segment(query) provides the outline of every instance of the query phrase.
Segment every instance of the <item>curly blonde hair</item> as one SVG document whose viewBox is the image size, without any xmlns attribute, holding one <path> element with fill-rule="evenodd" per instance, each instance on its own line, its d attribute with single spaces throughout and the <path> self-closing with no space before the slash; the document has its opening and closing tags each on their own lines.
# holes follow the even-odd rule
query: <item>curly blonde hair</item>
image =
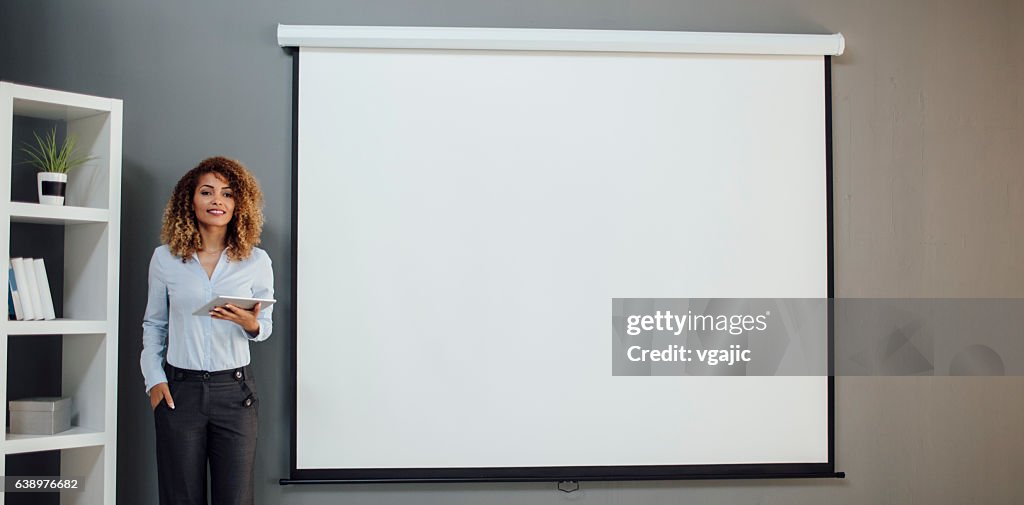
<svg viewBox="0 0 1024 505">
<path fill-rule="evenodd" d="M 259 244 L 264 220 L 262 211 L 263 195 L 258 183 L 248 170 L 238 161 L 219 156 L 205 159 L 183 176 L 177 183 L 164 211 L 161 236 L 162 242 L 168 245 L 171 253 L 186 262 L 203 247 L 193 201 L 200 176 L 209 173 L 214 173 L 224 178 L 232 189 L 235 209 L 226 234 L 227 255 L 230 259 L 240 261 L 250 257 L 253 248 Z"/>
</svg>

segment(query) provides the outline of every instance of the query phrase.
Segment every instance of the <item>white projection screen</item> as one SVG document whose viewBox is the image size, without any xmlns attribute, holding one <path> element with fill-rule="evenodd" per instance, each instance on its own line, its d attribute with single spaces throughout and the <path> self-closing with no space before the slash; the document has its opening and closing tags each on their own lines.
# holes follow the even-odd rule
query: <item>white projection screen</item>
<svg viewBox="0 0 1024 505">
<path fill-rule="evenodd" d="M 829 49 L 841 36 L 821 36 L 802 50 L 799 36 L 774 35 L 727 39 L 729 35 L 549 30 L 391 29 L 343 27 L 307 42 L 286 41 L 279 27 L 280 43 L 296 49 L 296 162 L 294 184 L 294 410 L 291 478 L 282 482 L 553 480 L 833 476 L 832 381 L 828 376 L 760 377 L 617 377 L 611 372 L 611 299 L 615 298 L 771 297 L 824 298 L 831 296 Z"/>
</svg>

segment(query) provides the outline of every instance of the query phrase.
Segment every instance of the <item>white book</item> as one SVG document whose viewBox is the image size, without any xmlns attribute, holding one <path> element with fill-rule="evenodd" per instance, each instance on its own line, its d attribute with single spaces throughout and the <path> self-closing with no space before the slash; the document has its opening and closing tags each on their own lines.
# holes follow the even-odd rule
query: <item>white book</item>
<svg viewBox="0 0 1024 505">
<path fill-rule="evenodd" d="M 51 320 L 55 319 L 55 312 L 49 283 L 45 268 L 44 259 L 34 259 L 34 264 L 41 305 L 44 320 Z"/>
<path fill-rule="evenodd" d="M 22 308 L 21 295 L 17 286 L 17 282 L 13 266 L 9 266 L 9 291 L 11 299 L 11 304 L 14 308 L 16 320 L 24 320 L 24 309 Z"/>
<path fill-rule="evenodd" d="M 28 285 L 28 294 L 31 298 L 34 320 L 42 320 L 45 316 L 40 295 L 40 289 L 35 271 L 35 261 L 31 258 L 24 258 L 24 266 L 26 278 Z"/>
<path fill-rule="evenodd" d="M 16 281 L 21 295 L 21 299 L 25 320 L 32 320 L 36 319 L 31 295 L 29 293 L 30 288 L 24 259 L 20 257 L 11 258 L 11 264 L 14 269 Z"/>
</svg>

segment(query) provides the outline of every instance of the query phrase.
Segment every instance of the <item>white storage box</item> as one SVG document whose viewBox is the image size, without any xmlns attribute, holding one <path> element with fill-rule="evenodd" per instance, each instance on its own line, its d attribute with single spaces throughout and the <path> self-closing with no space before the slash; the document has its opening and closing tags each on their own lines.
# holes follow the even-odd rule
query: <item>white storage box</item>
<svg viewBox="0 0 1024 505">
<path fill-rule="evenodd" d="M 35 397 L 10 401 L 10 433 L 17 434 L 51 435 L 70 429 L 71 398 L 49 397 Z"/>
</svg>

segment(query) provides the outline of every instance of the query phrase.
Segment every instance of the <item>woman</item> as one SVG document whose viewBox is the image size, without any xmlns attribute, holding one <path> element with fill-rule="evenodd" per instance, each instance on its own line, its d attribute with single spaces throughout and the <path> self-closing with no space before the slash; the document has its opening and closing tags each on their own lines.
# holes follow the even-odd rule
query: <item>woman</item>
<svg viewBox="0 0 1024 505">
<path fill-rule="evenodd" d="M 207 466 L 209 462 L 213 505 L 252 504 L 258 402 L 250 363 L 249 342 L 266 340 L 272 331 L 271 307 L 247 310 L 230 305 L 215 308 L 208 316 L 193 316 L 193 312 L 218 295 L 273 299 L 273 276 L 270 257 L 257 246 L 262 228 L 262 193 L 254 177 L 237 161 L 216 156 L 205 160 L 178 180 L 164 213 L 160 248 L 156 249 L 150 261 L 148 302 L 143 325 L 143 349 L 140 361 L 155 420 L 160 504 L 206 504 Z"/>
</svg>

